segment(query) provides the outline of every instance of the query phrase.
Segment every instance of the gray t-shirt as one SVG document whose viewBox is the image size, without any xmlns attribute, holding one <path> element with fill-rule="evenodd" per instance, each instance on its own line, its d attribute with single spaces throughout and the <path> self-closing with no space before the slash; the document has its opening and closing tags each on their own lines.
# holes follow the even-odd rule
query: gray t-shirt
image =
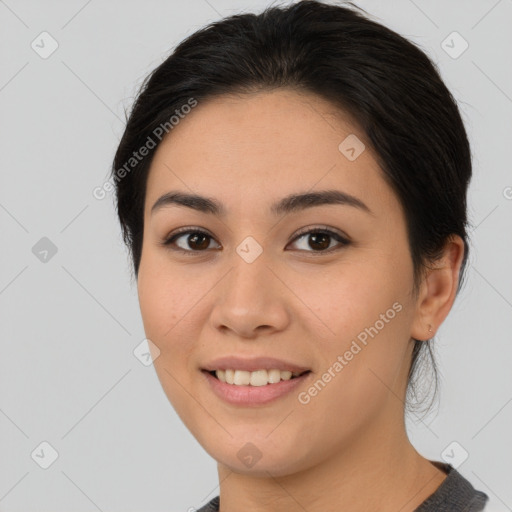
<svg viewBox="0 0 512 512">
<path fill-rule="evenodd" d="M 483 511 L 489 497 L 481 491 L 475 490 L 471 483 L 466 479 L 454 468 L 450 465 L 435 461 L 432 461 L 436 466 L 445 471 L 448 475 L 436 491 L 425 500 L 419 507 L 415 509 L 415 512 L 478 512 Z M 220 497 L 218 495 L 196 512 L 219 512 L 219 501 Z"/>
</svg>

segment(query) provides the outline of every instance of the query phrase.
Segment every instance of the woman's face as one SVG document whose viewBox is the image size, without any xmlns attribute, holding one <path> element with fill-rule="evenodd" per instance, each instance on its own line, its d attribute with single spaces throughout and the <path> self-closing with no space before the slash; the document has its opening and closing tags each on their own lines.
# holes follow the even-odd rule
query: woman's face
<svg viewBox="0 0 512 512">
<path fill-rule="evenodd" d="M 363 135 L 329 103 L 316 96 L 284 90 L 232 97 L 225 96 L 199 104 L 173 130 L 156 151 L 148 178 L 145 206 L 143 248 L 138 277 L 138 291 L 145 333 L 156 347 L 154 365 L 165 393 L 186 426 L 213 458 L 236 471 L 257 474 L 285 475 L 308 468 L 334 455 L 354 450 L 364 438 L 367 447 L 402 425 L 403 404 L 412 346 L 410 338 L 418 307 L 412 295 L 413 272 L 403 212 L 368 147 L 362 148 Z M 231 386 L 212 379 L 203 369 L 215 367 L 214 359 L 230 356 L 246 360 L 258 357 L 274 358 L 311 371 L 293 383 L 292 390 L 270 401 L 233 404 L 217 394 L 213 388 Z M 214 214 L 213 209 L 164 201 L 152 209 L 159 198 L 172 192 L 198 195 L 217 202 L 223 212 Z M 271 207 L 291 195 L 314 194 L 331 190 L 357 198 L 352 201 L 287 201 L 277 211 Z M 260 398 L 275 384 L 250 387 Z M 172 244 L 162 244 L 182 229 L 191 231 L 173 239 Z M 320 233 L 306 234 L 317 227 Z M 227 367 L 237 371 L 236 362 Z"/>
</svg>

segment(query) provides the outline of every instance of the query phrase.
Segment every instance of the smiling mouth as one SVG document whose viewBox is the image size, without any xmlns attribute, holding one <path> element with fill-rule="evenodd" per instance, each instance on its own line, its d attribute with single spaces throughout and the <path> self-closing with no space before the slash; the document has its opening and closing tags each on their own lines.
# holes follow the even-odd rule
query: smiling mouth
<svg viewBox="0 0 512 512">
<path fill-rule="evenodd" d="M 226 369 L 228 370 L 213 370 L 211 371 L 203 370 L 222 382 L 236 386 L 252 386 L 256 387 L 261 386 L 276 384 L 283 381 L 292 380 L 305 375 L 312 371 L 308 370 L 301 372 L 281 371 L 277 369 L 265 370 L 258 370 L 253 372 L 238 370 Z"/>
</svg>

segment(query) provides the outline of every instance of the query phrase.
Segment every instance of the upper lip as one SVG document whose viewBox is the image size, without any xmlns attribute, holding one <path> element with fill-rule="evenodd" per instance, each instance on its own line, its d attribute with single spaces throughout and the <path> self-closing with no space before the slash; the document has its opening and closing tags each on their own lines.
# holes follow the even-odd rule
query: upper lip
<svg viewBox="0 0 512 512">
<path fill-rule="evenodd" d="M 242 358 L 231 356 L 224 357 L 218 358 L 206 364 L 202 368 L 203 370 L 212 371 L 229 369 L 249 371 L 251 372 L 263 369 L 278 369 L 282 371 L 300 372 L 301 373 L 310 369 L 288 361 L 269 357 Z"/>
</svg>

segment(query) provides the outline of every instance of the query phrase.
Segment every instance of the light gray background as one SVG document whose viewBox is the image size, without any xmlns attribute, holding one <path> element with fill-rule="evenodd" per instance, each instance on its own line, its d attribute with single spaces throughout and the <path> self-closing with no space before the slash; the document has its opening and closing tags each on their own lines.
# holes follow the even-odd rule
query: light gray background
<svg viewBox="0 0 512 512">
<path fill-rule="evenodd" d="M 166 57 L 175 44 L 205 24 L 232 13 L 262 8 L 270 2 L 253 0 L 127 1 L 0 1 L 0 128 L 2 185 L 0 189 L 1 254 L 0 301 L 1 321 L 0 394 L 0 511 L 182 511 L 202 505 L 218 493 L 216 465 L 184 427 L 162 391 L 152 366 L 144 366 L 132 353 L 144 337 L 135 288 L 114 211 L 112 196 L 96 201 L 91 191 L 105 182 L 112 157 L 123 130 L 124 107 L 130 107 L 141 80 Z M 442 376 L 440 411 L 421 420 L 408 418 L 409 435 L 419 452 L 438 461 L 448 446 L 456 440 L 454 455 L 470 454 L 458 470 L 492 499 L 488 510 L 512 510 L 511 383 L 512 279 L 510 265 L 512 222 L 512 178 L 510 159 L 512 104 L 512 1 L 367 1 L 356 2 L 381 22 L 419 44 L 437 62 L 446 83 L 460 104 L 474 153 L 474 176 L 470 192 L 472 251 L 465 287 L 437 338 L 437 354 Z M 440 45 L 455 30 L 469 43 L 469 48 L 454 60 Z M 57 253 L 41 262 L 31 249 L 44 236 L 57 246 Z M 58 49 L 45 60 L 31 48 L 31 43 L 50 49 L 50 40 L 38 36 L 45 30 L 58 42 Z M 38 464 L 51 453 L 41 442 L 47 441 L 59 454 L 48 470 Z M 461 50 L 461 40 L 447 40 L 453 51 Z"/>
</svg>

